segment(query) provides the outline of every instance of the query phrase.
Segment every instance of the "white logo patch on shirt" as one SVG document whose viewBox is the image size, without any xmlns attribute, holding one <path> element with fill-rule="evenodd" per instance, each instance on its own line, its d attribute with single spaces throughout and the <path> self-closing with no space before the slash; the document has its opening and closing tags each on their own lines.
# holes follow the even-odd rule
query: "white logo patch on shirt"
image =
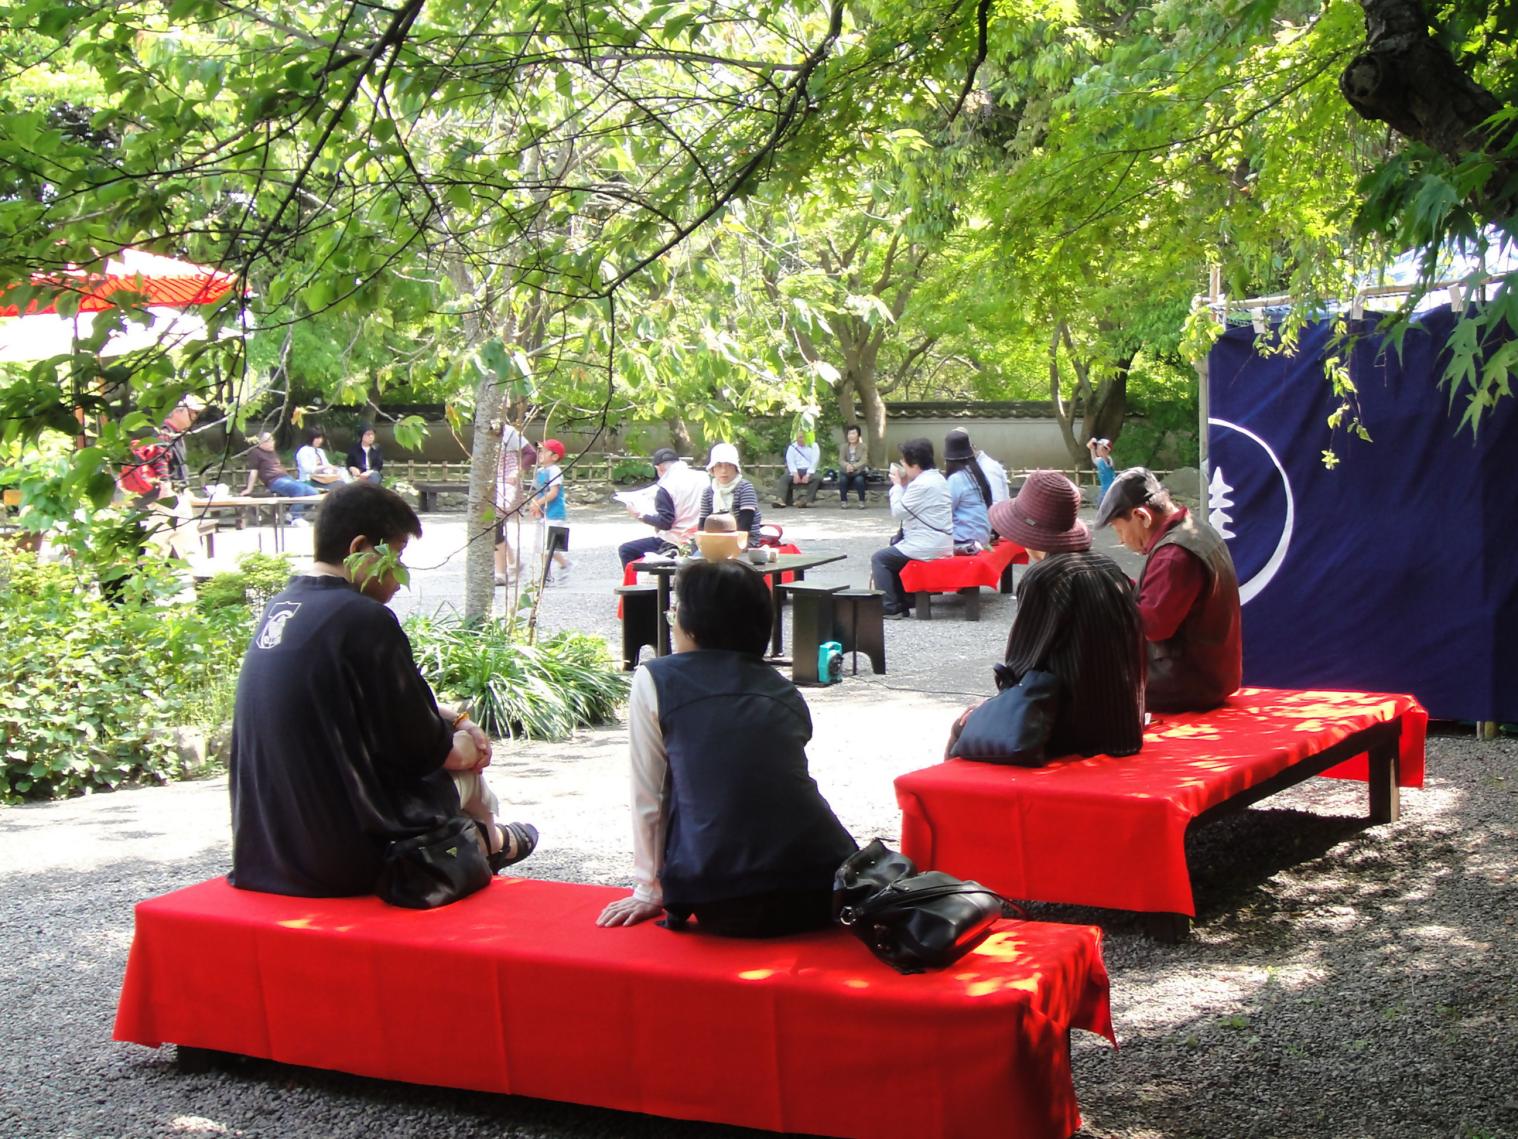
<svg viewBox="0 0 1518 1139">
<path fill-rule="evenodd" d="M 271 649 L 278 646 L 282 641 L 286 624 L 302 606 L 300 602 L 283 602 L 271 608 L 264 625 L 255 641 L 256 647 L 263 649 Z"/>
</svg>

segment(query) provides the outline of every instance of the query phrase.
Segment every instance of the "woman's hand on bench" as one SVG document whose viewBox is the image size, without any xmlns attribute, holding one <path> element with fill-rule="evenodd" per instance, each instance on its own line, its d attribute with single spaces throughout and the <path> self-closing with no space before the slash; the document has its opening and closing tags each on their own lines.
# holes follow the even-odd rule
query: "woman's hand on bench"
<svg viewBox="0 0 1518 1139">
<path fill-rule="evenodd" d="M 633 896 L 609 903 L 596 919 L 596 924 L 603 927 L 635 925 L 659 916 L 663 913 L 663 905 L 643 901 Z"/>
</svg>

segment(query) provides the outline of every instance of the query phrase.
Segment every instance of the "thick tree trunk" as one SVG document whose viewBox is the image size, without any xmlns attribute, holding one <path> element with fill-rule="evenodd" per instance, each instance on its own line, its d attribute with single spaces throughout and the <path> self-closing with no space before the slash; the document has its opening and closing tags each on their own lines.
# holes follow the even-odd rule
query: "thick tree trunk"
<svg viewBox="0 0 1518 1139">
<path fill-rule="evenodd" d="M 494 377 L 480 381 L 476 394 L 473 445 L 471 449 L 466 539 L 464 621 L 483 621 L 490 616 L 494 593 L 494 545 L 496 473 L 500 446 L 500 433 L 492 427 L 504 413 L 502 385 Z"/>
<path fill-rule="evenodd" d="M 688 427 L 682 416 L 677 414 L 666 418 L 666 423 L 669 428 L 671 437 L 671 445 L 682 457 L 693 456 L 694 448 L 694 443 Z"/>
<path fill-rule="evenodd" d="M 1365 14 L 1366 40 L 1363 51 L 1347 65 L 1339 80 L 1340 90 L 1353 109 L 1365 119 L 1384 122 L 1409 139 L 1421 142 L 1453 161 L 1492 145 L 1480 129 L 1482 122 L 1503 107 L 1500 101 L 1463 72 L 1447 50 L 1431 35 L 1423 5 L 1416 0 L 1360 0 Z M 1491 211 L 1509 198 L 1514 171 L 1513 163 L 1503 163 L 1474 195 L 1474 205 Z"/>
</svg>

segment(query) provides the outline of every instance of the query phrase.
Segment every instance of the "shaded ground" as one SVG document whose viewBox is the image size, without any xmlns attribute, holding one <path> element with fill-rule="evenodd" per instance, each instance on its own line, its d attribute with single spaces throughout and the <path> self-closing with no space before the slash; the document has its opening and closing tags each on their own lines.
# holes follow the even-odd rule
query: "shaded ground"
<svg viewBox="0 0 1518 1139">
<path fill-rule="evenodd" d="M 1190 849 L 1200 914 L 1196 933 L 1185 945 L 1155 945 L 1124 914 L 1038 906 L 1039 917 L 1102 924 L 1121 1050 L 1079 1033 L 1074 1042 L 1075 1076 L 1088 1137 L 1223 1136 L 1518 1136 L 1515 835 L 1518 822 L 1518 740 L 1478 741 L 1466 734 L 1431 740 L 1428 788 L 1404 793 L 1401 822 L 1366 828 L 1363 789 L 1319 779 L 1201 831 Z M 188 1077 L 175 1071 L 168 1048 L 158 1053 L 108 1040 L 136 900 L 225 872 L 229 856 L 225 781 L 218 779 L 0 811 L 0 1136 L 326 1136 L 713 1137 L 752 1133 L 513 1098 L 439 1091 L 260 1063 Z M 812 770 L 847 826 L 860 838 L 898 836 L 892 777 L 937 759 L 948 717 L 989 687 L 989 670 L 1011 621 L 1011 601 L 993 598 L 976 625 L 945 605 L 942 621 L 888 623 L 889 673 L 807 693 L 816 725 Z M 629 868 L 624 732 L 613 727 L 583 732 L 567 744 L 513 744 L 500 759 L 495 785 L 545 834 L 540 851 L 520 869 L 533 877 L 626 884 Z M 583 511 L 575 529 L 576 575 L 544 600 L 543 625 L 611 633 L 612 544 L 639 532 L 607 511 Z M 814 574 L 819 580 L 864 581 L 866 555 L 885 535 L 884 513 L 823 510 L 779 516 L 807 550 L 839 548 L 849 560 Z M 456 604 L 462 579 L 446 558 L 463 534 L 457 521 L 430 517 L 425 543 L 409 553 L 419 581 L 408 606 Z"/>
</svg>

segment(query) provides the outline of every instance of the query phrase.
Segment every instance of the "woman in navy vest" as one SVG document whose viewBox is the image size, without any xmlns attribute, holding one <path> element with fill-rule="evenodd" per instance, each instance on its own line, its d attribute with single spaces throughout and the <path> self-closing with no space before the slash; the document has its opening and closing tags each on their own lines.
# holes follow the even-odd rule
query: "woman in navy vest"
<svg viewBox="0 0 1518 1139">
<path fill-rule="evenodd" d="M 792 683 L 762 659 L 773 621 L 770 595 L 760 575 L 739 561 L 693 562 L 677 575 L 671 621 L 675 653 L 646 663 L 634 677 L 628 710 L 633 784 L 635 888 L 631 897 L 608 904 L 596 921 L 601 926 L 630 925 L 667 913 L 666 925 L 678 929 L 692 915 L 703 930 L 731 936 L 771 936 L 825 927 L 830 921 L 833 872 L 856 847 L 809 776 L 805 747 L 812 731 L 808 707 Z"/>
</svg>

